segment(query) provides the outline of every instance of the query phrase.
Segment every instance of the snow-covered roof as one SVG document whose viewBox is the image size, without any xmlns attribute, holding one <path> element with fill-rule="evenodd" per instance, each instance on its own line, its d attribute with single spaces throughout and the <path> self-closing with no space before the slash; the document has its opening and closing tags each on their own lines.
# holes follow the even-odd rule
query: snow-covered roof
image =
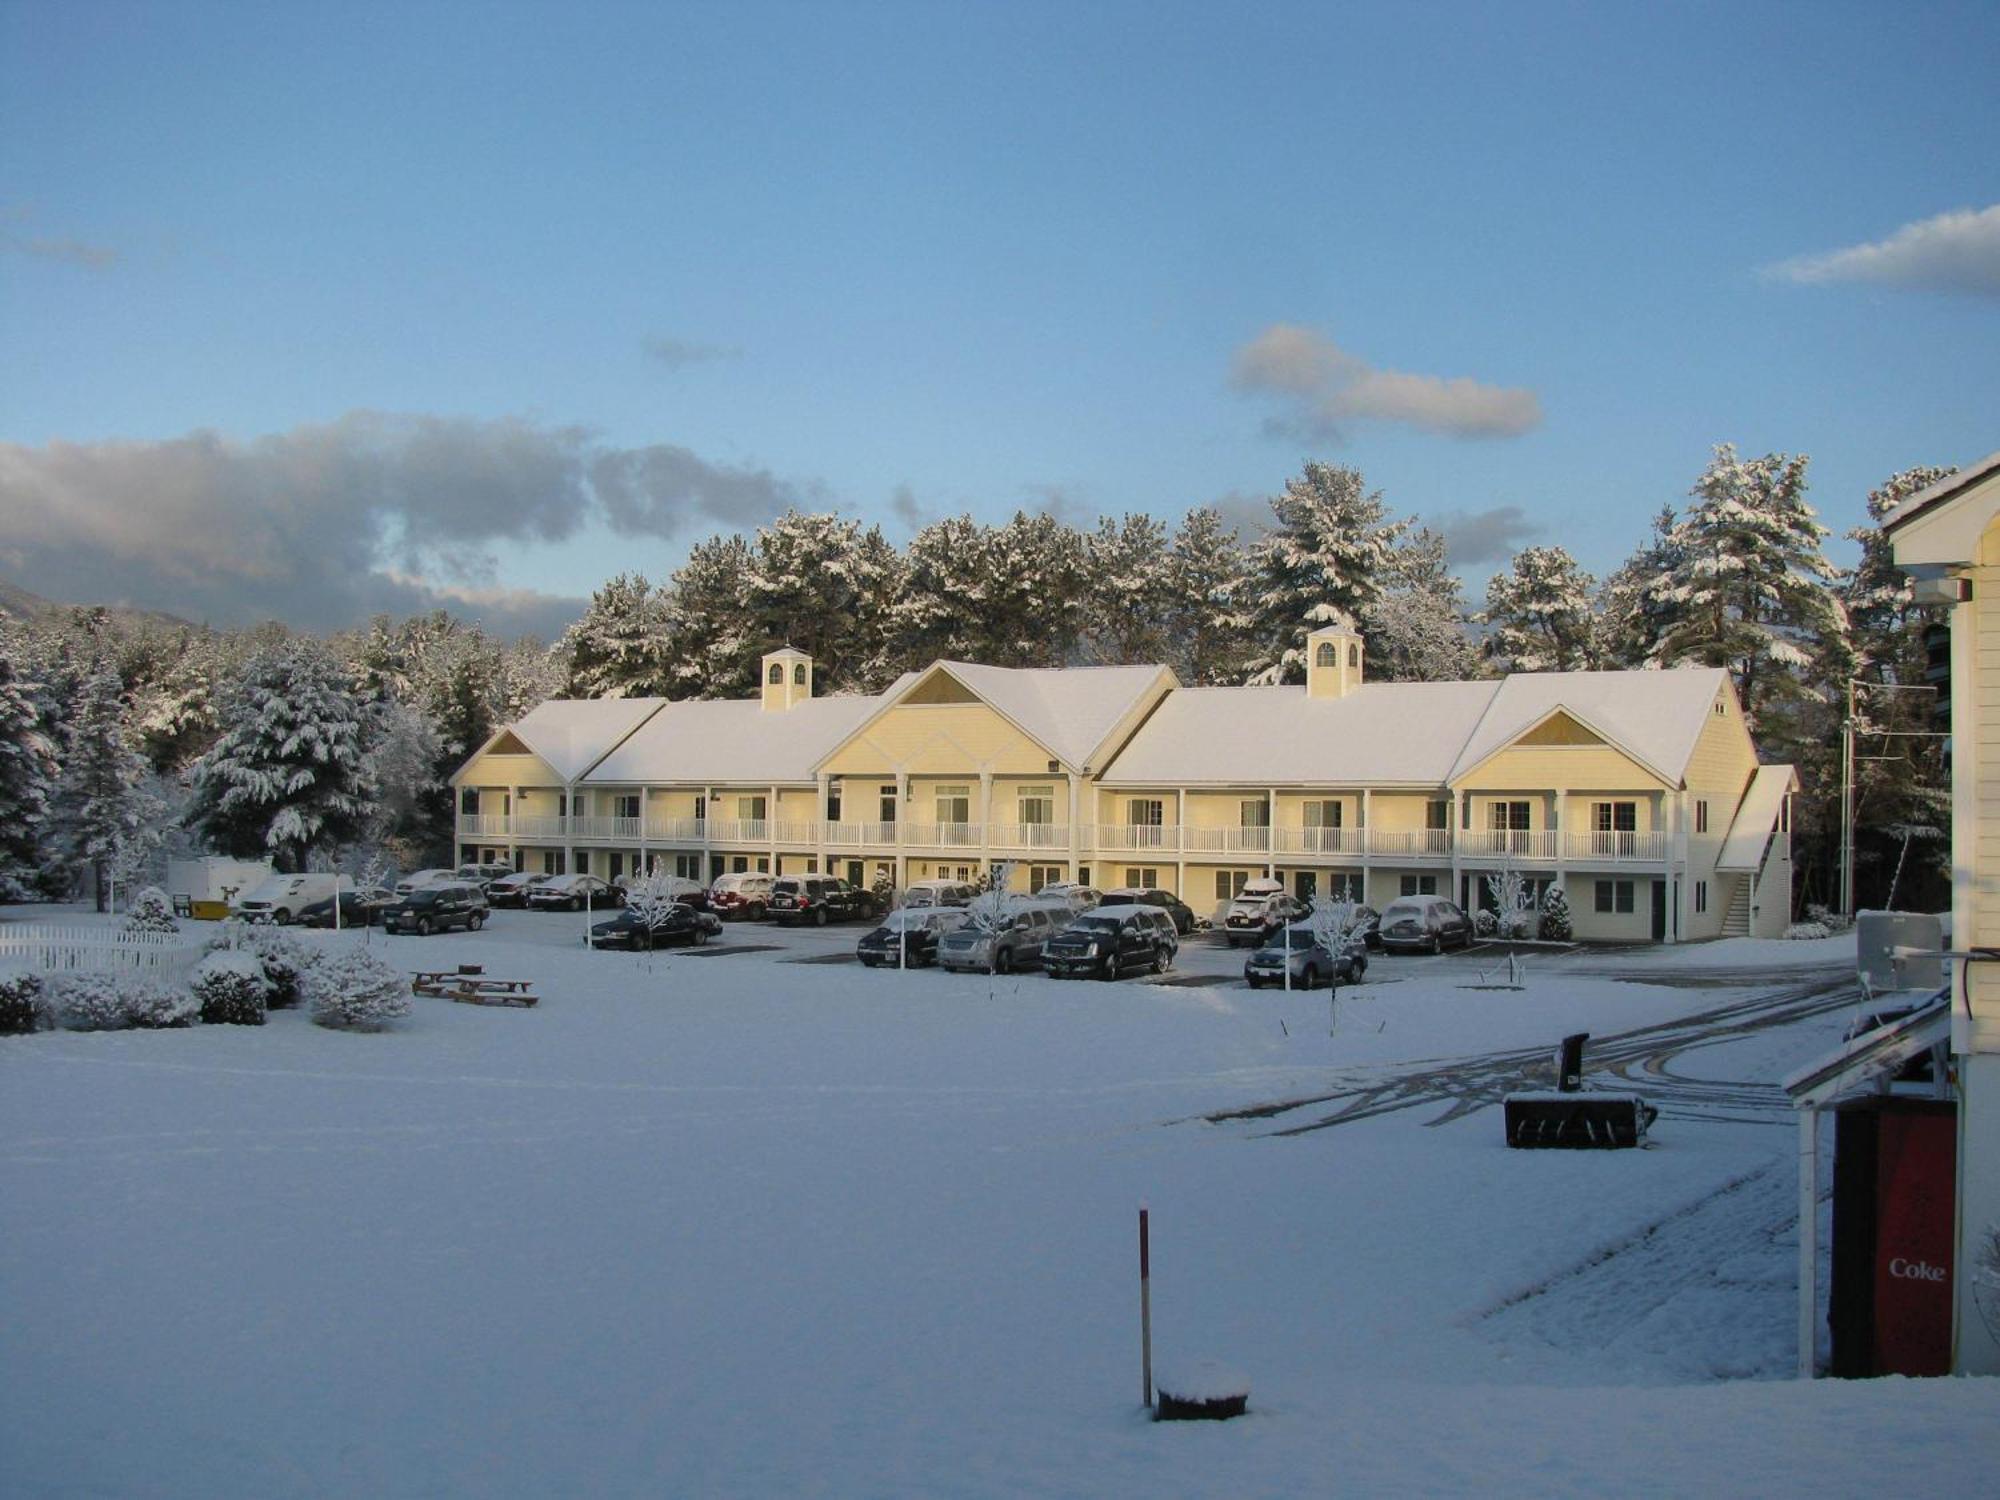
<svg viewBox="0 0 2000 1500">
<path fill-rule="evenodd" d="M 1881 527 L 1885 532 L 1892 531 L 1934 506 L 1945 502 L 2000 469 L 2000 451 L 1995 451 L 1979 461 L 1959 469 L 1905 499 L 1882 518 Z"/>
<path fill-rule="evenodd" d="M 1274 785 L 1346 783 L 1443 785 L 1456 758 L 1501 685 L 1495 682 L 1365 684 L 1340 699 L 1310 698 L 1302 686 L 1184 688 L 1169 695 L 1114 760 L 1102 780 L 1108 785 Z"/>
<path fill-rule="evenodd" d="M 1674 784 L 1681 780 L 1711 706 L 1729 679 L 1724 668 L 1686 668 L 1664 671 L 1610 671 L 1513 674 L 1501 681 L 1484 716 L 1463 746 L 1446 779 L 1456 780 L 1557 710 L 1565 711 Z"/>
<path fill-rule="evenodd" d="M 1766 844 L 1777 825 L 1785 796 L 1799 786 L 1796 770 L 1790 765 L 1763 765 L 1758 768 L 1732 822 L 1717 862 L 1718 872 L 1754 872 L 1761 864 Z"/>
<path fill-rule="evenodd" d="M 1728 678 L 1725 669 L 1684 669 L 1660 672 L 1587 672 L 1516 674 L 1500 681 L 1437 683 L 1367 683 L 1339 699 L 1310 698 L 1302 686 L 1182 689 L 1171 694 L 1118 756 L 1103 779 L 1107 785 L 1447 785 L 1561 709 L 1673 783 L 1680 782 L 1714 699 Z"/>
<path fill-rule="evenodd" d="M 587 778 L 589 783 L 656 784 L 675 782 L 786 783 L 813 781 L 818 763 L 883 703 L 882 697 L 847 695 L 807 699 L 782 712 L 763 709 L 761 699 L 676 701 L 665 703 L 643 727 L 602 761 Z"/>
<path fill-rule="evenodd" d="M 1166 671 L 1158 664 L 1051 669 L 1017 669 L 954 661 L 938 663 L 988 704 L 1069 765 L 1083 767 L 1104 740 Z M 883 700 L 893 701 L 894 688 Z"/>
<path fill-rule="evenodd" d="M 625 698 L 621 699 L 560 699 L 544 702 L 510 727 L 513 733 L 566 782 L 573 781 L 667 702 L 657 698 Z"/>
</svg>

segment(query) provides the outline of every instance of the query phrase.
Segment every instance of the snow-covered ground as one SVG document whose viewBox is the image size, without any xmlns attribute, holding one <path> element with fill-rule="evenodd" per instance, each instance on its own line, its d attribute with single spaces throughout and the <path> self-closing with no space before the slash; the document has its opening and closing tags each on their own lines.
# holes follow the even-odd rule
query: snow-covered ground
<svg viewBox="0 0 2000 1500">
<path fill-rule="evenodd" d="M 537 983 L 543 1003 L 523 1012 L 418 1000 L 411 1020 L 380 1036 L 324 1032 L 289 1011 L 264 1028 L 0 1038 L 0 1377 L 0 1490 L 11 1495 L 722 1495 L 1869 1494 L 1898 1474 L 1945 1493 L 1982 1493 L 2000 1459 L 1991 1381 L 1792 1382 L 1792 1122 L 1760 1086 L 1838 1040 L 1843 1007 L 1674 1053 L 1675 1096 L 1645 1152 L 1508 1152 L 1496 1109 L 1455 1107 L 1573 1028 L 1610 1038 L 1756 994 L 1715 947 L 1642 956 L 1674 985 L 1531 963 L 1526 990 L 1493 989 L 1490 959 L 1382 961 L 1340 1003 L 1223 983 L 1241 963 L 1191 952 L 1183 966 L 1217 984 L 1097 984 L 868 972 L 831 959 L 859 936 L 731 928 L 727 947 L 657 956 L 587 953 L 566 918 L 503 912 L 486 932 L 423 940 L 324 934 L 324 943 L 372 942 L 405 970 L 470 962 Z M 1153 1426 L 1141 1417 L 1135 1208 L 1151 1205 L 1158 1360 L 1221 1359 L 1251 1380 L 1251 1416 L 1233 1423 Z M 1787 943 L 1763 990 L 1798 991 L 1811 966 L 1852 954 Z M 1729 969 L 1727 988 L 1689 982 L 1705 960 Z"/>
</svg>

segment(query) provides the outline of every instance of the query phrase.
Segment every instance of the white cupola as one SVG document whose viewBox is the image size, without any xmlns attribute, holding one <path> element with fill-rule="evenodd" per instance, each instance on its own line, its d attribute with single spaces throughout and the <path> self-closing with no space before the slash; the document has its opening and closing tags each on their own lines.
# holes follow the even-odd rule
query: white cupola
<svg viewBox="0 0 2000 1500">
<path fill-rule="evenodd" d="M 1358 688 L 1363 683 L 1363 640 L 1351 618 L 1336 611 L 1329 622 L 1309 632 L 1306 638 L 1307 668 L 1306 673 L 1308 697 L 1321 699 L 1339 699 Z"/>
<path fill-rule="evenodd" d="M 765 712 L 783 712 L 812 697 L 813 662 L 810 656 L 794 647 L 787 645 L 764 655 L 761 666 L 761 704 Z"/>
</svg>

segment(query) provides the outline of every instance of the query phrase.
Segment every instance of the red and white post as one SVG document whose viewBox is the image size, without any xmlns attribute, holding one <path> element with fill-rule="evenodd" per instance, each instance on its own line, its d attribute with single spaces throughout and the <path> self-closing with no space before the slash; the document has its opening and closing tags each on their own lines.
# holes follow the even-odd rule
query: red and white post
<svg viewBox="0 0 2000 1500">
<path fill-rule="evenodd" d="M 1139 1249 L 1142 1334 L 1142 1404 L 1149 1410 L 1153 1404 L 1153 1386 L 1151 1370 L 1152 1346 L 1150 1304 L 1149 1213 L 1143 1203 L 1139 1210 Z"/>
</svg>

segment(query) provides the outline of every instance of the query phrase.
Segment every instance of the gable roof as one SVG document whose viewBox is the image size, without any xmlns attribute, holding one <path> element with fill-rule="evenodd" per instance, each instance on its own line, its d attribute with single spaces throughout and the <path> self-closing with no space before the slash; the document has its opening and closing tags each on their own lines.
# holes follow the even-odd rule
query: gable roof
<svg viewBox="0 0 2000 1500">
<path fill-rule="evenodd" d="M 1726 668 L 1684 668 L 1661 671 L 1606 671 L 1514 674 L 1500 681 L 1487 710 L 1462 747 L 1446 779 L 1455 781 L 1560 709 L 1672 785 L 1681 783 L 1712 702 L 1729 681 Z"/>
<path fill-rule="evenodd" d="M 953 661 L 938 663 L 988 704 L 1071 766 L 1083 767 L 1116 726 L 1165 673 L 1171 686 L 1171 674 L 1159 664 L 1046 669 L 1010 669 Z"/>
<path fill-rule="evenodd" d="M 1881 519 L 1881 528 L 1885 533 L 1894 531 L 1922 513 L 1947 502 L 2000 469 L 2000 450 L 1974 463 L 1963 467 L 1906 498 Z"/>
<path fill-rule="evenodd" d="M 815 779 L 817 764 L 883 703 L 877 696 L 841 695 L 805 700 L 784 711 L 765 711 L 760 699 L 676 701 L 665 703 L 646 724 L 593 768 L 587 780 L 592 783 L 805 783 Z"/>
<path fill-rule="evenodd" d="M 627 698 L 623 699 L 557 699 L 544 702 L 508 728 L 565 782 L 574 781 L 667 703 L 660 698 Z"/>
<path fill-rule="evenodd" d="M 1302 686 L 1182 688 L 1170 694 L 1118 755 L 1102 778 L 1108 785 L 1281 785 L 1347 783 L 1443 785 L 1457 754 L 1501 685 L 1495 681 L 1435 683 L 1367 683 L 1338 699 L 1310 698 Z"/>
</svg>

